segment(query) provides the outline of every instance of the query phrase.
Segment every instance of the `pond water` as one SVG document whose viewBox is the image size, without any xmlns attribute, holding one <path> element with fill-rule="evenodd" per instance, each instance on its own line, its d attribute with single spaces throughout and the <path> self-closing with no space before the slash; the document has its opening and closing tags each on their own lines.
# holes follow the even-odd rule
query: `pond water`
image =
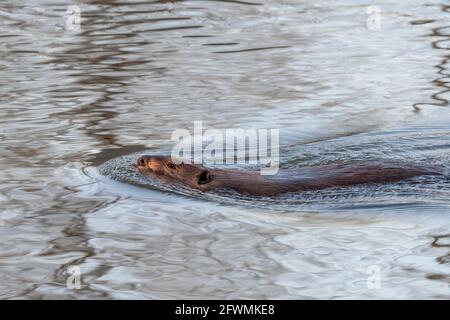
<svg viewBox="0 0 450 320">
<path fill-rule="evenodd" d="M 76 298 L 159 299 L 247 298 L 251 299 L 450 298 L 450 182 L 445 179 L 425 179 L 390 185 L 326 190 L 279 202 L 183 195 L 138 187 L 102 176 L 97 168 L 107 160 L 140 152 L 170 148 L 171 131 L 181 128 L 192 129 L 194 119 L 211 128 L 280 128 L 281 167 L 309 166 L 358 159 L 391 159 L 448 165 L 450 157 L 449 90 L 450 8 L 444 1 L 367 1 L 363 0 L 315 1 L 282 0 L 214 1 L 163 1 L 85 0 L 77 2 L 81 15 L 80 31 L 68 25 L 70 0 L 19 1 L 7 0 L 0 2 L 0 255 L 0 299 Z M 82 273 L 80 289 L 72 289 L 66 285 L 74 266 Z M 373 12 L 380 14 L 379 24 L 371 24 Z"/>
</svg>

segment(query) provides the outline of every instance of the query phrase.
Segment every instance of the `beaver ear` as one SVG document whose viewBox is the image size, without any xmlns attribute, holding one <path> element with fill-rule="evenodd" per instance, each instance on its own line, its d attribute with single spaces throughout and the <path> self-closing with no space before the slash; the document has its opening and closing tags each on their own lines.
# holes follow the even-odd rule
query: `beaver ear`
<svg viewBox="0 0 450 320">
<path fill-rule="evenodd" d="M 210 182 L 212 177 L 211 176 L 210 172 L 208 170 L 204 170 L 198 175 L 197 179 L 198 177 L 197 183 L 200 185 L 206 184 Z"/>
</svg>

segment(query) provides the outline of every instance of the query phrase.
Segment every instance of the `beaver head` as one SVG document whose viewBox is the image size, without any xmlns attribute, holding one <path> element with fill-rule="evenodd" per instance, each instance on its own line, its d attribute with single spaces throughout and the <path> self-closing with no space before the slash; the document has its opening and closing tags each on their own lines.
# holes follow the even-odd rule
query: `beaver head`
<svg viewBox="0 0 450 320">
<path fill-rule="evenodd" d="M 141 174 L 170 182 L 181 182 L 190 186 L 191 187 L 205 191 L 209 189 L 208 184 L 212 181 L 213 177 L 210 171 L 202 166 L 183 162 L 177 164 L 172 160 L 170 156 L 154 156 L 144 155 L 137 159 L 136 167 Z"/>
</svg>

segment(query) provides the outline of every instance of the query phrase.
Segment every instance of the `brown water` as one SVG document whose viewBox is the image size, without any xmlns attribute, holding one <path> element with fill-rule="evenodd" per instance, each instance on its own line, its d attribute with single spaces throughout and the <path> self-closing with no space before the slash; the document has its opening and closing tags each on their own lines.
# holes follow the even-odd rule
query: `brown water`
<svg viewBox="0 0 450 320">
<path fill-rule="evenodd" d="M 225 201 L 206 200 L 129 186 L 98 175 L 96 166 L 108 159 L 137 151 L 167 147 L 173 129 L 191 128 L 195 119 L 215 128 L 241 127 L 281 128 L 283 166 L 310 165 L 349 159 L 391 158 L 447 164 L 450 157 L 449 77 L 450 7 L 443 1 L 332 1 L 254 1 L 78 1 L 82 16 L 81 31 L 66 30 L 67 8 L 74 1 L 0 1 L 0 208 L 0 298 L 450 298 L 450 184 L 443 180 L 307 194 L 282 206 L 229 199 Z M 367 6 L 376 4 L 382 12 L 380 30 L 367 29 Z M 73 265 L 81 268 L 81 289 L 67 289 L 68 267 Z M 380 271 L 379 289 L 366 285 L 372 267 Z"/>
</svg>

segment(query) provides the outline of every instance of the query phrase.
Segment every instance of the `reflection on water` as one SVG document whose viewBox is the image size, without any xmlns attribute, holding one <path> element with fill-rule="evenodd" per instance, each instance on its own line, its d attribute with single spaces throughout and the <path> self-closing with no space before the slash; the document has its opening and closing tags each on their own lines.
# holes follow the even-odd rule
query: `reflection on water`
<svg viewBox="0 0 450 320">
<path fill-rule="evenodd" d="M 9 0 L 0 2 L 0 153 L 0 205 L 1 298 L 352 298 L 448 298 L 449 273 L 448 264 L 448 184 L 442 181 L 392 188 L 369 189 L 304 195 L 301 206 L 256 207 L 237 200 L 227 204 L 137 188 L 92 176 L 91 166 L 120 155 L 165 147 L 174 128 L 191 128 L 193 120 L 201 120 L 211 128 L 244 127 L 281 128 L 284 165 L 312 165 L 341 160 L 385 157 L 446 163 L 450 152 L 448 144 L 449 7 L 438 0 L 417 1 L 413 4 L 383 0 L 375 1 L 302 2 L 298 1 L 79 1 L 83 21 L 79 32 L 66 30 L 67 8 L 73 1 L 42 1 L 30 4 Z M 380 31 L 366 29 L 367 6 L 376 4 L 383 12 Z M 67 268 L 72 265 L 81 266 L 81 290 L 66 288 Z M 381 289 L 367 289 L 367 268 L 374 265 L 381 269 Z"/>
<path fill-rule="evenodd" d="M 436 27 L 431 30 L 431 37 L 438 40 L 432 41 L 432 46 L 434 49 L 443 50 L 442 60 L 435 67 L 438 71 L 439 77 L 433 81 L 434 86 L 442 90 L 432 94 L 431 98 L 435 101 L 431 105 L 438 106 L 442 106 L 446 107 L 450 104 L 446 97 L 450 92 L 448 68 L 448 64 L 450 60 L 450 56 L 448 53 L 449 47 L 449 26 L 445 26 L 443 27 Z M 442 5 L 442 11 L 446 13 L 450 13 L 450 6 L 446 5 Z M 413 105 L 416 110 L 420 110 L 419 107 L 424 103 L 415 103 Z M 435 22 L 432 20 L 428 20 L 421 23 L 430 23 Z M 416 23 L 411 22 L 412 25 L 417 24 L 417 20 Z"/>
</svg>

